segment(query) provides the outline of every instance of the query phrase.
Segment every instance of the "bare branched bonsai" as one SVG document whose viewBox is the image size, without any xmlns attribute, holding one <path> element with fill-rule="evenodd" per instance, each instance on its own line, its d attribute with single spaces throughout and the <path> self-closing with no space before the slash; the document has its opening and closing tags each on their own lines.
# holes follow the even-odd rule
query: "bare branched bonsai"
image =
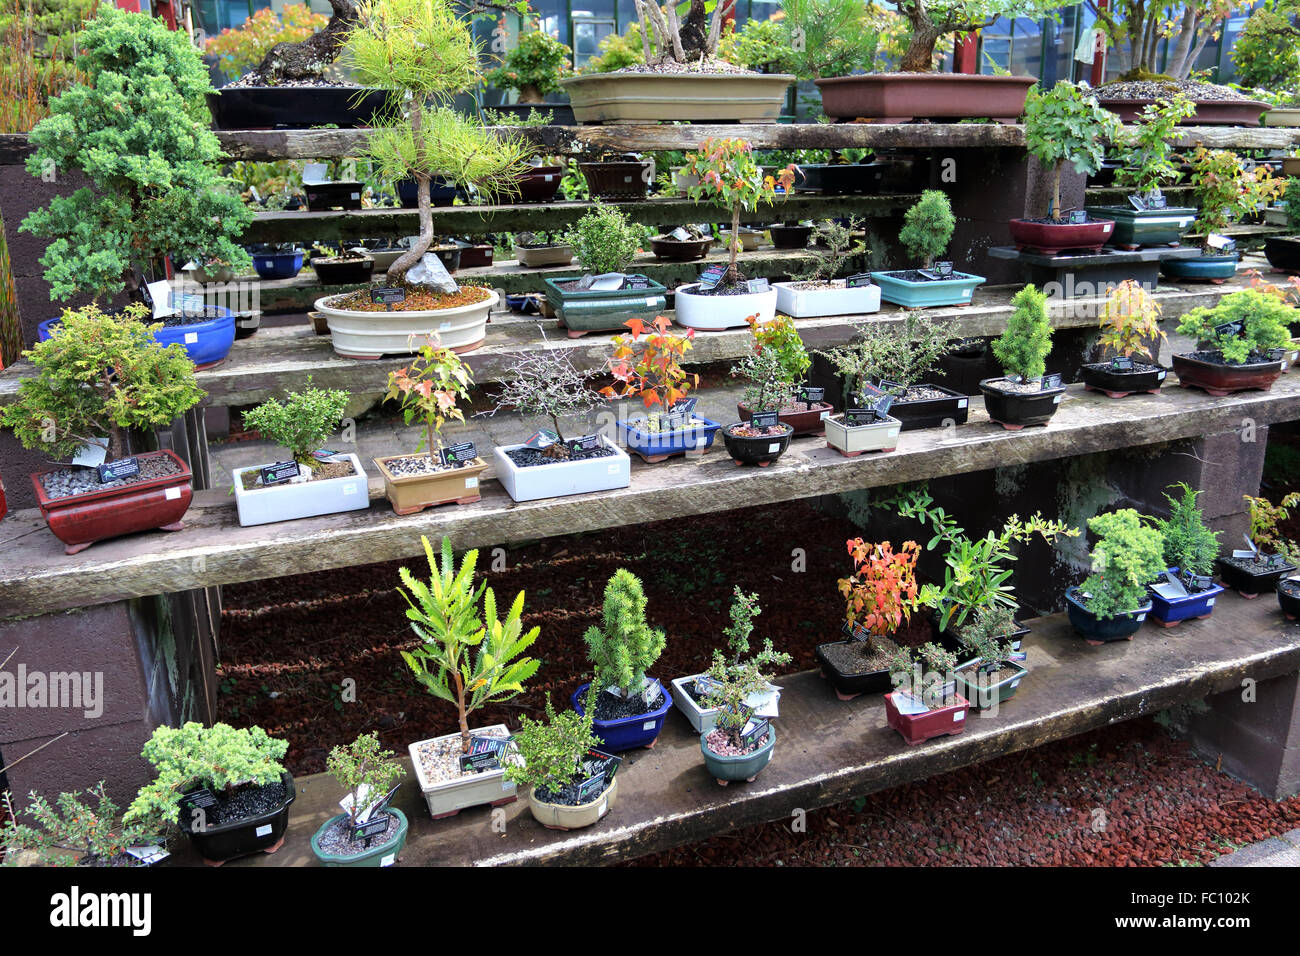
<svg viewBox="0 0 1300 956">
<path fill-rule="evenodd" d="M 722 33 L 722 26 L 726 4 L 717 3 L 710 17 L 704 0 L 690 0 L 690 6 L 685 19 L 678 19 L 676 4 L 670 2 L 661 7 L 652 0 L 634 0 L 641 26 L 641 41 L 646 65 L 654 66 L 669 62 L 701 67 L 715 59 Z"/>
<path fill-rule="evenodd" d="M 568 352 L 553 349 L 548 346 L 544 349 L 516 354 L 511 365 L 502 377 L 504 382 L 494 409 L 483 414 L 493 415 L 503 408 L 510 408 L 527 415 L 548 417 L 559 440 L 544 451 L 553 457 L 564 458 L 570 453 L 560 424 L 561 416 L 589 411 L 602 403 L 601 396 L 587 384 L 587 380 L 573 364 Z"/>
</svg>

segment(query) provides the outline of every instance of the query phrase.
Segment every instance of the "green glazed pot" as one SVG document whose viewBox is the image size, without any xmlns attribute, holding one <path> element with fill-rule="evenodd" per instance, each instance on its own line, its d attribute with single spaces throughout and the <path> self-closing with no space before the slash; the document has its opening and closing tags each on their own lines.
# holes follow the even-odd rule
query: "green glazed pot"
<svg viewBox="0 0 1300 956">
<path fill-rule="evenodd" d="M 398 809 L 390 807 L 387 812 L 397 817 L 399 822 L 398 832 L 394 838 L 385 843 L 353 855 L 339 855 L 322 850 L 319 841 L 328 828 L 335 824 L 346 815 L 341 813 L 327 821 L 311 838 L 311 846 L 314 853 L 325 867 L 339 867 L 374 868 L 391 866 L 404 847 L 408 831 L 408 821 L 404 814 Z"/>
<path fill-rule="evenodd" d="M 1211 280 L 1221 281 L 1235 277 L 1239 257 L 1236 253 L 1229 255 L 1206 255 L 1184 259 L 1165 259 L 1161 261 L 1161 270 L 1164 275 L 1172 279 Z"/>
<path fill-rule="evenodd" d="M 991 686 L 978 678 L 978 663 L 972 661 L 959 666 L 955 674 L 957 692 L 968 700 L 972 708 L 983 709 L 1007 701 L 1015 695 L 1022 680 L 1028 673 L 1028 669 L 1019 663 L 1012 661 L 1002 662 L 1004 666 L 1013 668 L 1016 673 Z"/>
<path fill-rule="evenodd" d="M 1177 244 L 1194 222 L 1197 210 L 1189 207 L 1171 207 L 1163 209 L 1137 211 L 1130 207 L 1087 207 L 1088 216 L 1114 219 L 1115 225 L 1109 241 L 1109 245 L 1124 246 L 1153 246 Z"/>
<path fill-rule="evenodd" d="M 768 743 L 749 754 L 738 756 L 725 756 L 717 754 L 710 750 L 707 744 L 708 733 L 701 733 L 700 744 L 708 772 L 723 785 L 734 780 L 752 780 L 770 761 L 773 755 L 776 736 L 774 725 L 769 723 Z"/>
</svg>

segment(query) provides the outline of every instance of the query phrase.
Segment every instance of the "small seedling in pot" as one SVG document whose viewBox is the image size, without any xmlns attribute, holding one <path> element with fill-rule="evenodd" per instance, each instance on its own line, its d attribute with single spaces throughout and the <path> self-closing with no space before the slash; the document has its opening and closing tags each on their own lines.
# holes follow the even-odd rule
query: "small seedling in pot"
<svg viewBox="0 0 1300 956">
<path fill-rule="evenodd" d="M 851 260 L 867 251 L 866 243 L 853 237 L 862 229 L 862 219 L 850 218 L 846 224 L 833 220 L 827 222 L 818 231 L 819 242 L 810 248 L 814 260 L 803 270 L 794 273 L 793 278 L 796 282 L 817 284 L 827 283 L 839 277 Z"/>
<path fill-rule="evenodd" d="M 347 833 L 353 833 L 363 824 L 371 821 L 379 804 L 387 799 L 391 791 L 406 773 L 401 764 L 395 761 L 395 754 L 382 748 L 377 733 L 361 734 L 352 744 L 335 746 L 328 755 L 326 769 L 346 792 L 342 802 L 346 810 L 340 821 L 340 829 Z M 367 837 L 365 841 L 368 847 L 373 837 Z M 390 822 L 390 829 L 397 824 Z"/>
<path fill-rule="evenodd" d="M 1014 384 L 1035 382 L 1042 378 L 1045 371 L 1045 360 L 1050 352 L 1052 331 L 1047 313 L 1046 296 L 1031 283 L 1022 289 L 1012 298 L 1013 312 L 1002 335 L 992 343 L 994 354 L 1006 375 Z"/>
<path fill-rule="evenodd" d="M 908 312 L 902 323 L 859 322 L 851 344 L 819 353 L 829 360 L 843 380 L 843 393 L 846 401 L 873 380 L 885 380 L 901 387 L 889 390 L 900 400 L 905 400 L 910 388 L 918 384 L 958 343 L 953 337 L 951 322 L 934 318 L 922 311 Z"/>
<path fill-rule="evenodd" d="M 1272 176 L 1270 167 L 1262 164 L 1248 170 L 1240 156 L 1230 150 L 1210 150 L 1199 146 L 1191 156 L 1192 176 L 1191 182 L 1199 208 L 1197 226 L 1204 233 L 1202 255 L 1220 255 L 1220 250 L 1213 245 L 1214 237 L 1244 216 L 1254 213 L 1281 195 L 1285 188 L 1285 181 Z"/>
<path fill-rule="evenodd" d="M 1162 536 L 1164 561 L 1168 567 L 1179 567 L 1185 582 L 1197 578 L 1205 578 L 1213 573 L 1215 561 L 1219 552 L 1218 533 L 1205 526 L 1201 509 L 1196 504 L 1201 492 L 1193 489 L 1183 481 L 1170 487 L 1181 491 L 1178 497 L 1165 493 L 1170 509 L 1170 516 L 1165 519 L 1154 519 L 1152 523 Z M 1188 588 L 1197 591 L 1204 588 Z"/>
<path fill-rule="evenodd" d="M 897 691 L 910 696 L 928 709 L 948 706 L 956 702 L 955 692 L 951 690 L 951 681 L 957 665 L 956 655 L 932 643 L 927 643 L 914 650 L 904 647 L 896 648 L 890 658 L 888 666 L 892 682 Z"/>
<path fill-rule="evenodd" d="M 798 387 L 788 379 L 788 368 L 779 350 L 757 346 L 737 363 L 731 374 L 746 380 L 743 403 L 752 413 L 779 412 L 795 405 L 798 399 Z M 754 437 L 776 431 L 785 431 L 790 426 L 757 427 L 751 424 L 742 423 L 730 427 L 730 434 L 747 437 Z"/>
<path fill-rule="evenodd" d="M 532 786 L 532 802 L 572 807 L 595 803 L 614 785 L 615 764 L 597 772 L 598 778 L 589 773 L 588 761 L 599 752 L 601 741 L 593 732 L 594 706 L 585 707 L 583 713 L 571 710 L 556 713 L 548 696 L 545 703 L 546 722 L 520 716 L 520 728 L 511 739 L 520 759 L 506 765 L 505 780 L 518 785 Z M 547 827 L 565 829 L 552 823 L 543 821 Z"/>
<path fill-rule="evenodd" d="M 729 655 L 718 648 L 714 649 L 712 662 L 706 674 L 706 690 L 702 698 L 707 707 L 722 706 L 724 699 L 715 695 L 714 689 L 728 683 L 749 688 L 744 699 L 752 704 L 755 697 L 769 691 L 774 669 L 790 664 L 792 656 L 783 652 L 776 652 L 770 638 L 765 638 L 762 649 L 750 657 L 750 639 L 754 626 L 754 620 L 761 612 L 757 593 L 745 593 L 737 585 L 734 589 L 733 601 L 730 610 L 731 623 L 723 632 L 727 639 Z"/>
<path fill-rule="evenodd" d="M 1291 343 L 1290 323 L 1295 322 L 1300 312 L 1277 295 L 1256 289 L 1245 289 L 1225 296 L 1212 308 L 1201 307 L 1190 311 L 1183 316 L 1177 328 L 1178 333 L 1193 338 L 1201 351 L 1211 353 L 1225 364 L 1241 364 L 1266 360 L 1271 349 L 1287 349 Z"/>
<path fill-rule="evenodd" d="M 1178 124 L 1196 111 L 1195 103 L 1181 94 L 1169 99 L 1161 99 L 1144 107 L 1134 125 L 1135 130 L 1130 138 L 1121 143 L 1112 140 L 1112 148 L 1124 162 L 1115 177 L 1116 184 L 1133 190 L 1138 197 L 1147 198 L 1160 195 L 1161 185 L 1178 181 L 1180 172 L 1173 163 L 1175 130 Z"/>
<path fill-rule="evenodd" d="M 1045 91 L 1036 86 L 1031 90 L 1026 104 L 1024 121 L 1027 147 L 1052 177 L 1052 191 L 1048 219 L 1056 224 L 1064 222 L 1060 184 L 1064 164 L 1069 160 L 1079 175 L 1090 176 L 1099 171 L 1104 159 L 1104 143 L 1114 138 L 1121 126 L 1116 114 L 1100 106 L 1095 96 L 1085 88 L 1064 81 Z"/>
</svg>

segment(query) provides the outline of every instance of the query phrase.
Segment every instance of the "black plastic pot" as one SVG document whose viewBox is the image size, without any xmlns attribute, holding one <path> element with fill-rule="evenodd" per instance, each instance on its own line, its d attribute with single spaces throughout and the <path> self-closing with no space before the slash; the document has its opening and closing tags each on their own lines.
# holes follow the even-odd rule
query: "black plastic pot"
<svg viewBox="0 0 1300 956">
<path fill-rule="evenodd" d="M 959 637 L 952 628 L 940 629 L 939 624 L 941 617 L 936 611 L 931 614 L 939 641 L 946 649 L 959 653 L 964 649 Z M 1022 639 L 1030 633 L 1030 629 L 1017 620 L 1012 619 L 1016 628 L 999 639 L 1010 642 L 1013 646 L 1013 650 L 1019 651 Z M 967 624 L 971 623 L 974 619 L 972 615 L 967 617 Z"/>
<path fill-rule="evenodd" d="M 453 205 L 457 192 L 456 186 L 439 177 L 432 177 L 430 185 L 431 203 L 434 207 L 445 207 Z M 395 185 L 399 200 L 403 208 L 412 209 L 418 207 L 418 182 L 413 179 L 398 180 Z"/>
<path fill-rule="evenodd" d="M 1149 600 L 1140 608 L 1105 619 L 1100 619 L 1085 607 L 1077 587 L 1070 587 L 1066 593 L 1068 619 L 1077 632 L 1092 644 L 1100 644 L 1120 640 L 1130 640 L 1140 627 L 1153 606 Z"/>
<path fill-rule="evenodd" d="M 344 128 L 368 127 L 374 115 L 384 109 L 387 97 L 385 90 L 341 87 L 228 87 L 206 95 L 215 128 L 222 130 L 270 128 L 305 128 L 334 125 Z"/>
<path fill-rule="evenodd" d="M 336 208 L 347 210 L 358 210 L 362 208 L 361 198 L 364 187 L 360 182 L 350 181 L 346 182 L 333 182 L 304 185 L 309 211 L 326 211 Z"/>
<path fill-rule="evenodd" d="M 968 421 L 969 409 L 969 397 L 957 391 L 939 386 L 926 384 L 924 387 L 935 389 L 944 393 L 946 397 L 912 401 L 896 401 L 890 406 L 889 414 L 901 421 L 903 431 L 943 426 L 948 423 L 959 425 L 964 424 Z"/>
<path fill-rule="evenodd" d="M 813 229 L 812 225 L 790 225 L 781 224 L 770 226 L 768 231 L 773 243 L 774 248 L 791 250 L 806 248 L 811 237 Z"/>
<path fill-rule="evenodd" d="M 753 464 L 765 467 L 775 461 L 787 450 L 794 430 L 789 424 L 777 423 L 784 431 L 784 435 L 776 436 L 748 437 L 731 435 L 731 429 L 745 423 L 738 422 L 723 429 L 722 433 L 726 449 L 731 458 L 738 464 Z"/>
<path fill-rule="evenodd" d="M 1021 393 L 1004 392 L 992 387 L 991 383 L 1005 380 L 1001 378 L 983 379 L 979 385 L 985 399 L 985 407 L 990 419 L 1009 430 L 1017 430 L 1030 425 L 1046 424 L 1055 413 L 1066 390 L 1064 386 L 1043 390 L 1039 392 Z"/>
<path fill-rule="evenodd" d="M 343 260 L 320 258 L 311 258 L 310 263 L 321 285 L 339 285 L 362 284 L 369 282 L 374 264 L 373 258 L 365 256 Z"/>
<path fill-rule="evenodd" d="M 815 649 L 815 655 L 821 667 L 822 674 L 829 680 L 841 699 L 848 699 L 863 694 L 886 693 L 893 689 L 890 673 L 887 669 L 851 674 L 843 673 L 826 658 L 823 649 L 830 646 L 848 644 L 848 640 L 819 645 Z"/>
<path fill-rule="evenodd" d="M 1245 597 L 1252 598 L 1262 593 L 1267 593 L 1276 589 L 1280 578 L 1297 570 L 1294 565 L 1287 563 L 1275 568 L 1262 568 L 1257 571 L 1240 567 L 1220 557 L 1216 563 L 1219 578 L 1225 587 L 1233 589 Z"/>
<path fill-rule="evenodd" d="M 1088 390 L 1103 392 L 1113 398 L 1119 398 L 1135 393 L 1157 394 L 1169 371 L 1163 367 L 1129 371 L 1115 370 L 1108 361 L 1103 363 L 1086 364 L 1081 367 L 1082 380 Z"/>
<path fill-rule="evenodd" d="M 1294 620 L 1300 617 L 1300 580 L 1284 579 L 1277 582 L 1277 594 L 1280 607 L 1288 620 Z"/>
<path fill-rule="evenodd" d="M 183 808 L 180 817 L 180 825 L 204 860 L 219 862 L 262 851 L 272 851 L 283 838 L 289 820 L 289 808 L 297 796 L 293 776 L 285 770 L 281 779 L 287 794 L 281 805 L 267 813 L 217 825 L 208 826 L 200 831 L 191 831 L 189 815 Z"/>
<path fill-rule="evenodd" d="M 1265 239 L 1265 254 L 1268 262 L 1273 268 L 1292 274 L 1300 273 L 1300 237 L 1290 236 L 1282 237 L 1270 236 Z"/>
<path fill-rule="evenodd" d="M 839 194 L 875 194 L 881 191 L 888 164 L 880 162 L 844 164 L 802 164 L 796 167 L 794 186 L 795 191 L 817 192 L 824 195 Z"/>
</svg>

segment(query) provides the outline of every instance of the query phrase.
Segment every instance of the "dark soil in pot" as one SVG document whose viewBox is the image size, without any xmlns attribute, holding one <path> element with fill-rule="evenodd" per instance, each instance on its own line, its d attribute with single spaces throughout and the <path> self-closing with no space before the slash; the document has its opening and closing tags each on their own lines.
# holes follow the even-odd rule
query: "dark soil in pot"
<svg viewBox="0 0 1300 956">
<path fill-rule="evenodd" d="M 1236 590 L 1244 597 L 1250 598 L 1275 590 L 1279 581 L 1283 576 L 1294 572 L 1297 568 L 1289 562 L 1283 561 L 1281 565 L 1269 566 L 1267 559 L 1250 559 L 1228 556 L 1217 559 L 1216 566 L 1221 580 L 1225 587 Z"/>
<path fill-rule="evenodd" d="M 308 481 L 317 481 L 352 476 L 356 471 L 350 460 L 335 462 L 319 462 L 311 467 L 311 477 Z M 246 491 L 258 490 L 261 486 L 261 476 L 260 469 L 252 469 L 241 474 L 240 479 Z M 280 483 L 267 487 L 281 487 Z"/>
<path fill-rule="evenodd" d="M 127 487 L 149 480 L 182 473 L 182 469 L 168 456 L 138 458 L 140 471 L 137 475 L 100 483 L 96 468 L 71 467 L 43 474 L 38 477 L 47 496 L 54 500 L 79 495 Z"/>
<path fill-rule="evenodd" d="M 401 822 L 395 814 L 387 813 L 388 821 L 388 828 L 381 833 L 374 834 L 368 839 L 352 840 L 346 815 L 322 834 L 319 841 L 320 850 L 340 856 L 355 856 L 368 852 L 372 852 L 394 840 L 401 831 Z"/>
<path fill-rule="evenodd" d="M 663 704 L 664 696 L 661 687 L 652 703 L 647 705 L 640 694 L 635 694 L 628 698 L 620 697 L 603 691 L 596 695 L 595 719 L 599 721 L 612 721 L 624 719 L 656 710 Z"/>
<path fill-rule="evenodd" d="M 615 455 L 615 451 L 603 443 L 594 448 L 581 451 L 572 452 L 566 457 L 560 458 L 551 456 L 540 450 L 526 447 L 516 449 L 505 452 L 515 465 L 521 468 L 547 465 L 571 461 L 581 461 Z"/>
<path fill-rule="evenodd" d="M 214 827 L 239 823 L 241 821 L 267 815 L 274 812 L 283 805 L 288 796 L 288 789 L 282 781 L 276 781 L 265 785 L 240 787 L 229 793 L 217 793 L 215 805 L 203 809 L 206 827 Z M 183 810 L 181 814 L 182 828 L 188 832 L 188 814 Z"/>
<path fill-rule="evenodd" d="M 755 464 L 765 468 L 780 457 L 787 450 L 794 430 L 788 423 L 766 428 L 755 428 L 745 423 L 737 423 L 722 429 L 724 444 L 728 453 L 737 464 Z"/>
<path fill-rule="evenodd" d="M 1115 399 L 1136 393 L 1158 393 L 1168 371 L 1159 365 L 1134 361 L 1131 369 L 1117 369 L 1109 362 L 1086 364 L 1080 368 L 1086 390 L 1102 392 Z"/>
<path fill-rule="evenodd" d="M 613 778 L 607 776 L 601 790 L 595 794 L 588 794 L 583 798 L 579 798 L 579 788 L 586 778 L 581 777 L 568 784 L 556 791 L 551 791 L 539 787 L 534 789 L 534 794 L 537 800 L 546 803 L 568 806 L 576 806 L 594 802 L 613 785 Z"/>
<path fill-rule="evenodd" d="M 885 638 L 875 638 L 872 642 L 860 641 L 844 641 L 821 645 L 822 656 L 842 674 L 851 675 L 871 673 L 885 669 L 895 648 L 892 642 Z"/>
</svg>

